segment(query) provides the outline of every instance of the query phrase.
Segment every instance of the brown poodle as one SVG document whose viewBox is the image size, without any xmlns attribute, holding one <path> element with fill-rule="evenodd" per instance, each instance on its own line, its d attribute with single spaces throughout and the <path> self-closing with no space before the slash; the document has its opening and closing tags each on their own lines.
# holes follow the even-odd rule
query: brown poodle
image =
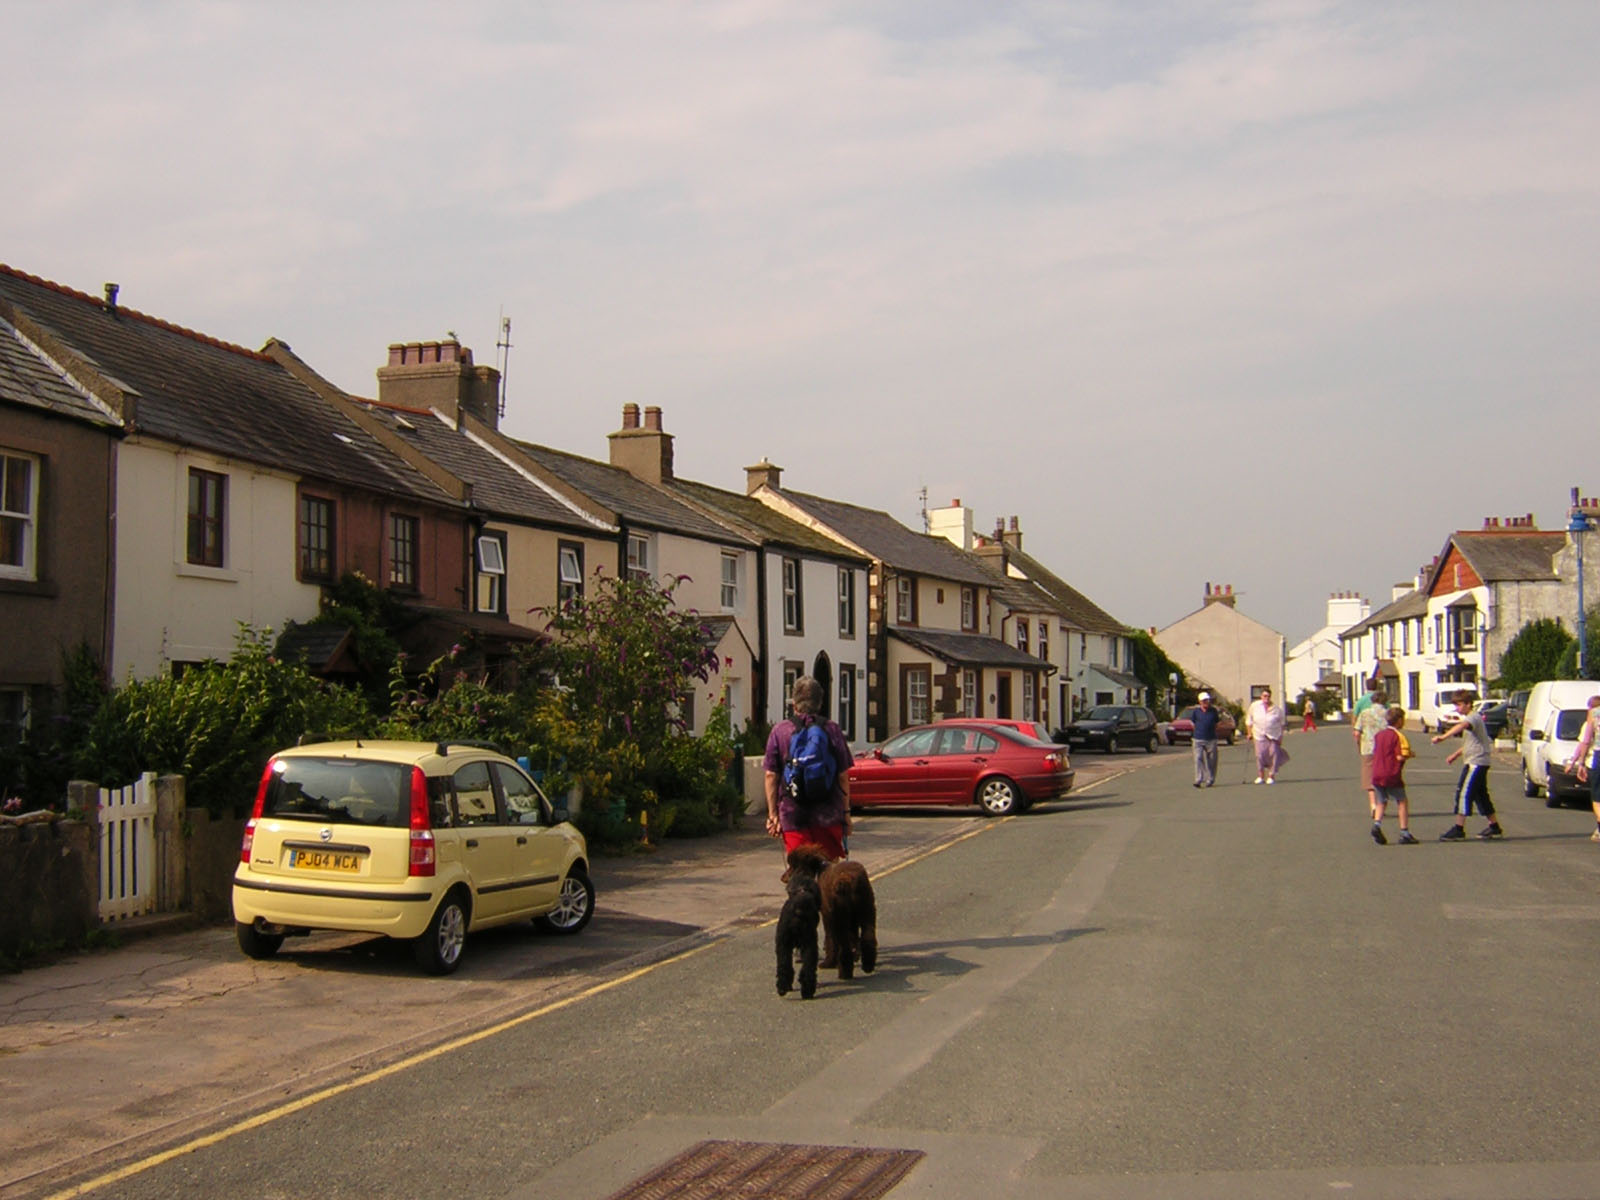
<svg viewBox="0 0 1600 1200">
<path fill-rule="evenodd" d="M 801 956 L 799 980 L 802 999 L 811 999 L 815 994 L 818 963 L 817 934 L 822 905 L 818 879 L 827 864 L 827 858 L 817 846 L 803 845 L 790 851 L 786 859 L 788 867 L 781 878 L 789 891 L 776 925 L 776 989 L 780 996 L 786 995 L 795 984 L 794 955 L 797 948 Z"/>
<path fill-rule="evenodd" d="M 829 863 L 820 875 L 821 913 L 825 942 L 822 967 L 837 966 L 840 980 L 853 979 L 855 961 L 858 954 L 863 972 L 870 974 L 875 970 L 877 952 L 875 895 L 865 868 L 855 861 L 842 860 Z"/>
</svg>

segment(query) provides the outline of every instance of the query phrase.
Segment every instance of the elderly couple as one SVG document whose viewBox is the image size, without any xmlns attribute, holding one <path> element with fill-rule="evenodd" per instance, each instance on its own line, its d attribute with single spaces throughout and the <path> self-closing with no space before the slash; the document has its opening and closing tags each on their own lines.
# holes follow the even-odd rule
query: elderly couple
<svg viewBox="0 0 1600 1200">
<path fill-rule="evenodd" d="M 1258 773 L 1254 781 L 1258 784 L 1273 784 L 1280 767 L 1289 760 L 1282 744 L 1286 722 L 1285 710 L 1273 704 L 1271 688 L 1263 688 L 1246 712 L 1246 735 L 1254 740 Z M 1214 786 L 1217 766 L 1217 731 L 1219 712 L 1214 706 L 1209 692 L 1201 692 L 1198 698 L 1200 706 L 1194 716 L 1193 746 L 1196 788 Z"/>
</svg>

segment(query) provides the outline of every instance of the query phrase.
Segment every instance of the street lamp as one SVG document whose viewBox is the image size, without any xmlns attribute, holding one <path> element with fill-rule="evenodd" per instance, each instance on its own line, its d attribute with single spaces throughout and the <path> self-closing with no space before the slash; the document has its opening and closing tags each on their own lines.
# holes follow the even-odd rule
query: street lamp
<svg viewBox="0 0 1600 1200">
<path fill-rule="evenodd" d="M 1566 530 L 1572 535 L 1576 550 L 1577 584 L 1578 678 L 1587 679 L 1587 641 L 1586 618 L 1584 603 L 1584 534 L 1592 528 L 1589 516 L 1584 512 L 1580 501 L 1578 487 L 1571 488 L 1571 504 L 1569 524 Z"/>
<path fill-rule="evenodd" d="M 1176 719 L 1177 715 L 1178 693 L 1178 674 L 1175 672 L 1170 672 L 1169 677 L 1171 700 L 1169 711 L 1172 719 Z"/>
</svg>

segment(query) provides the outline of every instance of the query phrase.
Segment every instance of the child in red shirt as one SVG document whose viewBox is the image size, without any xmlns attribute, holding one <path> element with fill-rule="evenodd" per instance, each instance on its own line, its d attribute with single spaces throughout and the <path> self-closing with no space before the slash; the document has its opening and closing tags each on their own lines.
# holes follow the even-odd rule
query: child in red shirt
<svg viewBox="0 0 1600 1200">
<path fill-rule="evenodd" d="M 1388 843 L 1381 825 L 1389 800 L 1396 802 L 1400 831 L 1399 844 L 1416 844 L 1417 840 L 1410 832 L 1408 826 L 1408 799 L 1403 779 L 1404 761 L 1412 756 L 1409 744 L 1401 731 L 1405 717 L 1405 710 L 1396 704 L 1387 710 L 1387 726 L 1376 733 L 1373 744 L 1372 782 L 1375 799 L 1371 837 L 1379 846 Z"/>
</svg>

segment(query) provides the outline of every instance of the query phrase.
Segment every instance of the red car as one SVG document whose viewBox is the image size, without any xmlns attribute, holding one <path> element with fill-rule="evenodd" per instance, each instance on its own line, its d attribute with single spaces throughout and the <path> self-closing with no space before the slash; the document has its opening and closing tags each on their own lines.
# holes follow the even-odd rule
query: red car
<svg viewBox="0 0 1600 1200">
<path fill-rule="evenodd" d="M 1058 798 L 1069 793 L 1075 775 L 1065 747 L 1041 741 L 1008 726 L 977 719 L 958 719 L 909 728 L 858 758 L 848 773 L 852 811 L 879 805 L 979 805 L 988 816 L 1001 816 L 1023 812 L 1035 802 Z"/>
<path fill-rule="evenodd" d="M 1169 723 L 1166 734 L 1167 745 L 1173 745 L 1180 741 L 1193 742 L 1194 714 L 1198 711 L 1198 707 L 1189 707 Z M 1235 743 L 1236 729 L 1236 721 L 1227 711 L 1218 709 L 1218 739 L 1231 746 Z"/>
</svg>

